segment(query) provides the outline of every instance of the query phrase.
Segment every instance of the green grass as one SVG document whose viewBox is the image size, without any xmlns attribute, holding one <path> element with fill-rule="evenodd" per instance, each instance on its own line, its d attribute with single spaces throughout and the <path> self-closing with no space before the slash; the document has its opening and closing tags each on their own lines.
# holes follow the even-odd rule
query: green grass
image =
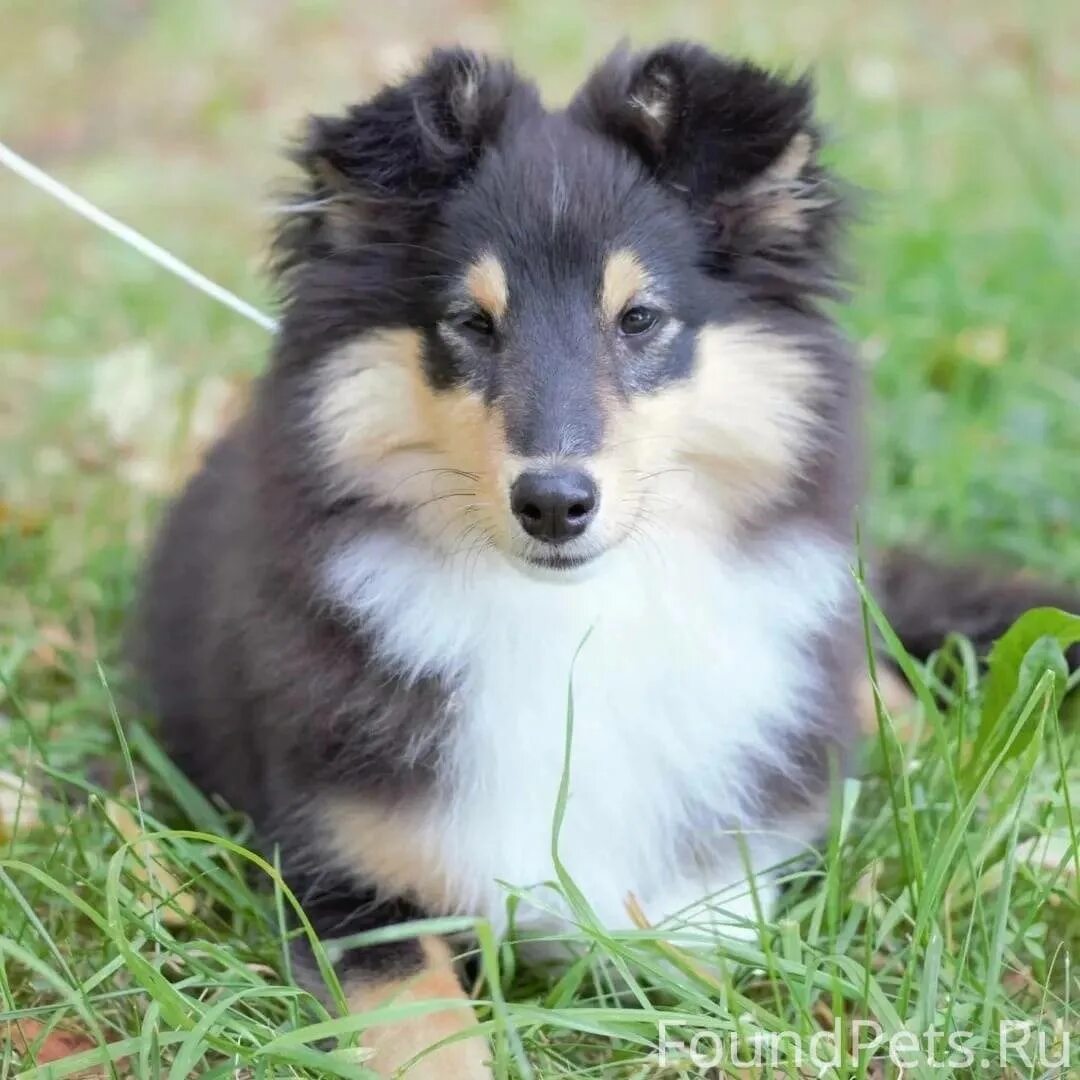
<svg viewBox="0 0 1080 1080">
<path fill-rule="evenodd" d="M 269 304 L 260 264 L 279 139 L 307 109 L 328 109 L 364 91 L 444 25 L 477 45 L 509 49 L 559 97 L 615 39 L 692 35 L 784 65 L 816 65 L 840 169 L 874 194 L 852 249 L 860 275 L 854 302 L 841 316 L 861 345 L 872 395 L 864 533 L 874 541 L 929 540 L 949 551 L 996 553 L 1060 579 L 1080 582 L 1080 315 L 1080 201 L 1077 190 L 1080 10 L 1064 1 L 731 3 L 413 3 L 389 16 L 375 5 L 186 2 L 182 4 L 6 0 L 0 38 L 0 137 L 240 294 Z M 282 894 L 268 865 L 255 863 L 246 822 L 207 803 L 172 770 L 142 729 L 118 651 L 138 561 L 160 506 L 267 350 L 263 332 L 186 288 L 5 173 L 0 265 L 0 771 L 29 776 L 40 797 L 40 825 L 0 826 L 0 1022 L 29 1018 L 86 1032 L 100 1048 L 39 1070 L 0 1035 L 0 1076 L 98 1074 L 149 1076 L 362 1076 L 356 1052 L 320 1039 L 354 1034 L 371 1017 L 339 1019 L 289 984 Z M 656 1065 L 659 1023 L 687 1042 L 694 1032 L 734 1033 L 790 1031 L 806 1042 L 835 1017 L 875 1019 L 887 1029 L 971 1031 L 972 1075 L 997 1077 L 1000 1023 L 1028 1019 L 1053 1038 L 1076 1024 L 1080 984 L 1069 966 L 1080 944 L 1078 723 L 1059 718 L 1055 651 L 1028 625 L 985 681 L 960 643 L 927 670 L 910 670 L 924 707 L 866 741 L 860 782 L 839 790 L 833 838 L 813 865 L 794 867 L 787 906 L 752 946 L 712 941 L 697 912 L 675 933 L 605 934 L 581 912 L 583 958 L 554 982 L 516 965 L 512 950 L 486 939 L 477 997 L 503 1076 L 683 1077 L 697 1075 L 688 1064 Z M 126 843 L 105 812 L 108 798 L 130 805 L 197 909 L 181 926 L 140 904 L 143 850 Z M 867 1061 L 845 1056 L 834 1074 L 866 1076 Z M 1010 1055 L 1015 1076 L 1049 1072 Z M 710 954 L 707 969 L 687 960 L 689 952 Z"/>
</svg>

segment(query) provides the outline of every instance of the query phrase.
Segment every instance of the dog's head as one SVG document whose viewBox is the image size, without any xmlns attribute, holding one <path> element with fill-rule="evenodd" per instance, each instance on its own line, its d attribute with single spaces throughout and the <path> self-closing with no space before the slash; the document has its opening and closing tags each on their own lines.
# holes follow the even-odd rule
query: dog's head
<svg viewBox="0 0 1080 1080">
<path fill-rule="evenodd" d="M 637 55 L 619 51 L 594 72 L 566 111 L 549 112 L 510 67 L 461 51 L 436 51 L 417 74 L 336 118 L 315 118 L 300 154 L 310 185 L 288 213 L 277 244 L 288 295 L 278 368 L 302 380 L 306 431 L 331 499 L 374 501 L 401 512 L 431 542 L 456 551 L 491 545 L 518 562 L 563 568 L 591 560 L 625 538 L 669 529 L 730 530 L 797 498 L 825 453 L 843 381 L 815 301 L 835 288 L 833 240 L 841 214 L 835 185 L 818 162 L 819 135 L 811 119 L 811 88 L 686 44 Z"/>
</svg>

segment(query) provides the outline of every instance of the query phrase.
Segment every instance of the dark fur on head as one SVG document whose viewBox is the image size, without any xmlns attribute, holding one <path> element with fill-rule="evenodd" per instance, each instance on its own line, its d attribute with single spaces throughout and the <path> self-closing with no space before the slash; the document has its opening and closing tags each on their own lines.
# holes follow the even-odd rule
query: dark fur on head
<svg viewBox="0 0 1080 1080">
<path fill-rule="evenodd" d="M 696 44 L 676 43 L 642 55 L 620 49 L 593 75 L 570 108 L 583 123 L 632 145 L 658 178 L 688 200 L 702 222 L 705 258 L 716 272 L 733 274 L 766 294 L 798 303 L 815 294 L 836 295 L 840 278 L 837 238 L 848 211 L 841 185 L 819 161 L 821 135 L 813 117 L 813 86 L 808 76 L 789 81 L 748 62 L 718 56 Z"/>
<path fill-rule="evenodd" d="M 431 223 L 447 193 L 468 176 L 512 112 L 540 108 L 535 90 L 515 75 L 512 66 L 459 48 L 433 51 L 420 72 L 400 84 L 385 87 L 369 101 L 349 107 L 343 116 L 310 118 L 306 137 L 292 156 L 308 175 L 309 185 L 293 197 L 300 209 L 288 216 L 275 241 L 276 267 L 282 273 L 308 262 L 345 255 L 362 243 L 416 241 Z"/>
<path fill-rule="evenodd" d="M 789 81 L 747 62 L 718 56 L 697 45 L 678 43 L 640 54 L 619 50 L 592 74 L 566 112 L 570 122 L 601 134 L 634 154 L 651 174 L 689 206 L 700 225 L 701 260 L 710 271 L 743 283 L 760 295 L 801 307 L 816 295 L 836 295 L 840 278 L 837 242 L 846 213 L 845 191 L 819 160 L 821 135 L 812 118 L 812 85 L 807 77 Z M 376 244 L 400 275 L 426 268 L 413 247 L 423 242 L 448 195 L 465 183 L 505 129 L 543 111 L 534 85 L 518 76 L 512 66 L 461 49 L 435 50 L 417 73 L 336 117 L 314 117 L 294 158 L 307 174 L 308 184 L 285 201 L 283 222 L 276 236 L 274 265 L 291 295 L 315 284 L 300 282 L 304 268 L 319 267 L 328 285 L 335 275 L 333 267 L 358 260 Z"/>
</svg>

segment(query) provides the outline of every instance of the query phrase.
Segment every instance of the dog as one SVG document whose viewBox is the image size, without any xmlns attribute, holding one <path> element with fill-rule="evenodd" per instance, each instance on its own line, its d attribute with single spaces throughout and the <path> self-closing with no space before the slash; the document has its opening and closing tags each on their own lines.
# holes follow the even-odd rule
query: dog
<svg viewBox="0 0 1080 1080">
<path fill-rule="evenodd" d="M 461 50 L 437 50 L 409 77 L 335 117 L 314 118 L 295 156 L 306 179 L 285 210 L 274 251 L 284 310 L 271 362 L 246 414 L 220 442 L 168 514 L 146 570 L 141 599 L 140 666 L 167 748 L 192 779 L 250 815 L 320 936 L 344 936 L 425 915 L 469 914 L 506 926 L 505 882 L 539 888 L 516 914 L 524 929 L 560 929 L 573 915 L 553 890 L 552 822 L 567 778 L 559 857 L 605 926 L 630 926 L 629 897 L 654 924 L 710 895 L 729 934 L 755 932 L 748 876 L 767 913 L 778 890 L 774 868 L 808 849 L 826 828 L 831 778 L 844 772 L 859 731 L 855 695 L 864 676 L 852 523 L 862 486 L 860 369 L 826 302 L 842 296 L 841 244 L 850 196 L 825 165 L 810 83 L 680 42 L 639 54 L 620 49 L 598 67 L 563 111 L 549 111 L 513 67 Z M 348 950 L 338 970 L 351 1008 L 446 998 L 462 1004 L 364 1032 L 379 1074 L 476 1079 L 491 1075 L 445 940 L 426 936 Z M 989 641 L 1008 614 L 976 598 L 964 628 Z M 321 979 L 301 947 L 296 971 L 315 990 Z M 911 593 L 907 563 L 885 577 Z M 927 613 L 916 611 L 908 639 L 918 639 Z M 568 701 L 576 718 L 567 750 Z"/>
</svg>

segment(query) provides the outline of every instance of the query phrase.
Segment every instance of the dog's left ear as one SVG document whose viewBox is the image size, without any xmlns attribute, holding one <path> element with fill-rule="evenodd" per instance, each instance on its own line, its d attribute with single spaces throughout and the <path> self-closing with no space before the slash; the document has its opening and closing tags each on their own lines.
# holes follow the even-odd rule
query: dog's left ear
<svg viewBox="0 0 1080 1080">
<path fill-rule="evenodd" d="M 587 81 L 569 108 L 574 119 L 627 145 L 658 181 L 689 202 L 706 229 L 705 248 L 710 269 L 720 272 L 733 269 L 762 286 L 812 292 L 832 293 L 834 280 L 831 258 L 842 207 L 838 185 L 818 161 L 821 138 L 812 118 L 813 89 L 808 77 L 787 80 L 750 63 L 721 57 L 698 45 L 674 43 L 640 55 L 617 50 Z"/>
</svg>

